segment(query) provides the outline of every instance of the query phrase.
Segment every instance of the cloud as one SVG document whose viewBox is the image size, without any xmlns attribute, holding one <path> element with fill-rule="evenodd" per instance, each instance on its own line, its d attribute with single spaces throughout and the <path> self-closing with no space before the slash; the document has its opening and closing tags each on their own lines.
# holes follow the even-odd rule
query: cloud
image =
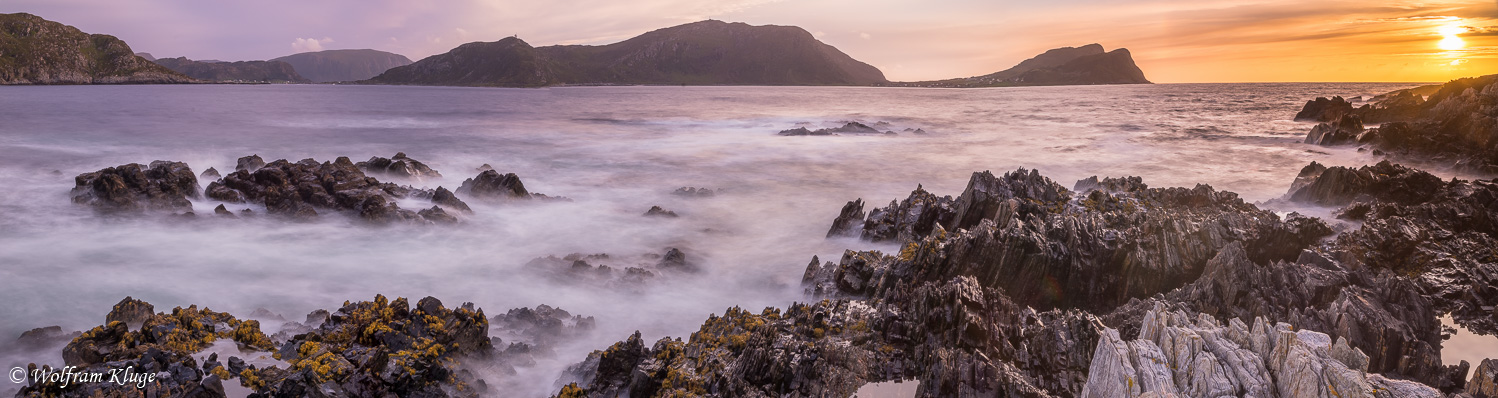
<svg viewBox="0 0 1498 398">
<path fill-rule="evenodd" d="M 1467 31 L 1457 35 L 1460 36 L 1498 36 L 1498 26 L 1476 27 L 1470 26 L 1466 26 Z"/>
<path fill-rule="evenodd" d="M 303 38 L 296 38 L 291 44 L 292 50 L 299 53 L 304 52 L 315 52 L 324 50 L 323 44 L 332 42 L 335 40 L 325 37 L 323 39 Z"/>
</svg>

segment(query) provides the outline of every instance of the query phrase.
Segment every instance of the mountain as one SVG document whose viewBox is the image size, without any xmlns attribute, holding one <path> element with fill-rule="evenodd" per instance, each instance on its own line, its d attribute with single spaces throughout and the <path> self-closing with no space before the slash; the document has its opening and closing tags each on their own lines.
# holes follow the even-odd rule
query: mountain
<svg viewBox="0 0 1498 398">
<path fill-rule="evenodd" d="M 356 49 L 352 50 L 331 50 L 302 53 L 272 59 L 272 61 L 281 61 L 291 64 L 300 75 L 316 83 L 365 80 L 376 76 L 392 68 L 411 64 L 412 60 L 402 55 L 370 49 Z"/>
<path fill-rule="evenodd" d="M 1129 51 L 1123 47 L 1106 53 L 1100 44 L 1090 44 L 1079 47 L 1065 47 L 1049 50 L 1003 71 L 981 76 L 936 81 L 891 83 L 890 86 L 923 87 L 950 87 L 954 88 L 981 87 L 1072 85 L 1114 84 L 1150 84 L 1139 67 L 1134 62 Z"/>
<path fill-rule="evenodd" d="M 152 54 L 144 52 L 139 52 L 134 54 L 152 62 L 156 61 L 156 59 Z"/>
<path fill-rule="evenodd" d="M 568 84 L 771 85 L 867 85 L 886 82 L 882 72 L 870 65 L 857 61 L 798 27 L 769 25 L 761 26 L 708 20 L 652 31 L 621 42 L 601 46 L 569 45 L 534 47 L 514 36 L 497 41 L 464 44 L 447 53 L 431 56 L 410 65 L 394 68 L 363 83 L 480 86 L 533 87 Z"/>
<path fill-rule="evenodd" d="M 87 34 L 74 27 L 51 21 L 26 13 L 0 14 L 0 84 L 131 84 L 154 83 L 191 83 L 192 79 L 135 55 L 125 42 L 113 36 L 101 34 Z"/>
<path fill-rule="evenodd" d="M 310 83 L 310 81 L 298 74 L 291 64 L 279 61 L 204 62 L 191 60 L 185 57 L 156 59 L 154 62 L 175 71 L 196 79 L 220 82 L 295 83 Z"/>
</svg>

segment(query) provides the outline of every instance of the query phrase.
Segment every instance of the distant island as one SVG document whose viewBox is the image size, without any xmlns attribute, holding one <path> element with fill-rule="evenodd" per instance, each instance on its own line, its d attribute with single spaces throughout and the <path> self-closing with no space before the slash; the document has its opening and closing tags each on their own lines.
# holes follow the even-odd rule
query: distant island
<svg viewBox="0 0 1498 398">
<path fill-rule="evenodd" d="M 408 65 L 413 62 L 405 56 L 388 52 L 370 49 L 345 49 L 300 53 L 276 58 L 269 60 L 288 63 L 302 76 L 314 83 L 356 81 L 370 79 L 392 68 Z"/>
<path fill-rule="evenodd" d="M 1100 44 L 1090 44 L 1080 47 L 1064 47 L 1049 50 L 1008 69 L 983 76 L 919 82 L 896 82 L 885 85 L 903 87 L 933 87 L 956 88 L 1022 86 L 1080 85 L 1111 84 L 1152 84 L 1145 77 L 1143 72 L 1134 62 L 1129 51 L 1121 48 L 1106 52 Z"/>
<path fill-rule="evenodd" d="M 528 87 L 562 85 L 643 85 L 870 85 L 887 82 L 883 73 L 873 66 L 856 60 L 835 48 L 819 41 L 810 33 L 800 27 L 767 25 L 763 26 L 708 20 L 652 31 L 621 42 L 601 46 L 567 45 L 535 47 L 514 36 L 493 42 L 475 42 L 462 45 L 446 53 L 425 58 L 411 65 L 395 68 L 364 82 L 371 84 L 393 84 Z"/>
<path fill-rule="evenodd" d="M 74 27 L 51 21 L 26 13 L 0 14 L 0 84 L 134 84 L 157 83 L 191 83 L 193 79 L 136 55 L 124 41 L 110 35 L 85 33 Z"/>
</svg>

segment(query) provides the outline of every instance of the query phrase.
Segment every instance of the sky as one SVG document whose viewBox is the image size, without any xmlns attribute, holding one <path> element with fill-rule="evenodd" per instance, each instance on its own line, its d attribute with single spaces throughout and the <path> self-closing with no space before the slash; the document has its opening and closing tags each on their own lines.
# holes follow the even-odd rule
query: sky
<svg viewBox="0 0 1498 398">
<path fill-rule="evenodd" d="M 1000 71 L 1051 48 L 1099 43 L 1109 50 L 1127 47 L 1148 78 L 1158 83 L 1354 81 L 1383 82 L 1435 82 L 1498 72 L 1498 0 L 1381 1 L 1377 0 L 1050 0 L 1046 1 L 962 0 L 904 1 L 882 0 L 224 0 L 6 0 L 0 3 L 0 13 L 28 12 L 93 33 L 108 33 L 124 39 L 134 50 L 164 57 L 234 61 L 267 59 L 305 51 L 368 48 L 394 52 L 417 60 L 472 41 L 494 41 L 514 34 L 533 45 L 613 43 L 655 29 L 708 19 L 763 25 L 797 25 L 849 55 L 880 68 L 891 81 L 912 81 L 974 76 Z"/>
</svg>

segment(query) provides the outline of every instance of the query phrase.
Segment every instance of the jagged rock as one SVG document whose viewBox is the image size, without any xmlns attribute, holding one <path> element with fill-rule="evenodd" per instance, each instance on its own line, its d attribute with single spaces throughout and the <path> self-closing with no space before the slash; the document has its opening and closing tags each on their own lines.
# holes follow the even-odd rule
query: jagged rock
<svg viewBox="0 0 1498 398">
<path fill-rule="evenodd" d="M 1341 167 L 1325 168 L 1314 162 L 1303 169 L 1287 195 L 1290 200 L 1326 206 L 1346 205 L 1356 200 L 1367 200 L 1377 195 L 1378 199 L 1405 204 L 1421 202 L 1427 200 L 1445 185 L 1441 179 L 1428 173 L 1383 161 L 1374 166 L 1366 166 L 1356 169 Z"/>
<path fill-rule="evenodd" d="M 1160 396 L 1218 397 L 1225 396 L 1260 397 L 1365 397 L 1386 396 L 1390 389 L 1397 388 L 1400 396 L 1444 396 L 1438 389 L 1413 383 L 1391 383 L 1386 379 L 1375 379 L 1357 367 L 1366 363 L 1347 363 L 1336 355 L 1339 346 L 1346 347 L 1342 339 L 1335 347 L 1328 335 L 1282 323 L 1272 325 L 1261 317 L 1248 324 L 1236 318 L 1223 325 L 1207 314 L 1189 314 L 1183 311 L 1167 311 L 1162 303 L 1156 301 L 1141 322 L 1139 340 L 1125 343 L 1114 329 L 1106 330 L 1096 347 L 1087 384 L 1081 397 L 1120 397 L 1154 393 Z M 1345 354 L 1361 355 L 1360 351 L 1352 349 Z"/>
<path fill-rule="evenodd" d="M 493 170 L 487 170 L 472 178 L 466 179 L 458 189 L 457 193 L 471 196 L 479 199 L 504 201 L 509 200 L 528 200 L 533 198 L 542 199 L 560 199 L 565 200 L 565 198 L 555 198 L 542 194 L 529 192 L 516 174 L 510 173 L 502 175 Z"/>
<path fill-rule="evenodd" d="M 265 166 L 266 162 L 262 158 L 257 155 L 250 155 L 238 159 L 236 163 L 236 171 L 246 171 L 252 173 Z"/>
<path fill-rule="evenodd" d="M 220 174 L 214 167 L 210 167 L 199 175 L 200 178 L 205 179 L 209 179 L 209 180 L 221 178 Z"/>
<path fill-rule="evenodd" d="M 441 174 L 419 161 L 409 158 L 402 152 L 398 152 L 392 158 L 372 157 L 367 161 L 355 163 L 358 168 L 368 174 L 385 175 L 404 178 L 422 179 L 429 178 L 442 178 Z"/>
<path fill-rule="evenodd" d="M 440 207 L 434 206 L 430 208 L 422 210 L 417 213 L 419 217 L 429 222 L 440 224 L 454 224 L 459 222 L 459 219 L 447 213 Z"/>
<path fill-rule="evenodd" d="M 663 209 L 659 206 L 652 206 L 648 211 L 644 213 L 644 216 L 651 217 L 658 217 L 675 218 L 680 216 L 673 211 Z"/>
<path fill-rule="evenodd" d="M 549 347 L 564 340 L 573 339 L 592 332 L 597 322 L 590 316 L 573 315 L 562 309 L 542 304 L 533 309 L 524 307 L 512 309 L 508 312 L 492 318 L 491 323 L 496 329 L 515 337 L 534 347 Z"/>
<path fill-rule="evenodd" d="M 318 217 L 319 209 L 352 213 L 369 222 L 380 224 L 424 219 L 416 212 L 399 208 L 394 199 L 410 196 L 413 189 L 382 182 L 367 176 L 346 157 L 339 157 L 336 161 L 319 163 L 311 158 L 292 163 L 284 159 L 234 172 L 210 184 L 206 190 L 206 195 L 213 199 L 234 203 L 257 201 L 263 202 L 269 213 L 299 220 L 309 220 Z"/>
<path fill-rule="evenodd" d="M 78 175 L 75 179 L 75 187 L 71 192 L 72 203 L 87 205 L 98 211 L 108 213 L 138 213 L 148 211 L 174 212 L 193 209 L 189 198 L 199 198 L 199 187 L 196 178 L 186 163 L 154 160 L 148 167 L 137 164 L 127 164 Z"/>
<path fill-rule="evenodd" d="M 866 215 L 862 198 L 849 202 L 844 206 L 839 215 L 834 221 L 826 236 L 828 238 L 844 236 L 860 236 Z"/>
<path fill-rule="evenodd" d="M 63 332 L 61 326 L 49 326 L 45 327 L 35 328 L 22 333 L 17 339 L 16 342 L 20 349 L 34 351 L 71 341 L 83 333 L 77 331 L 70 333 Z"/>
<path fill-rule="evenodd" d="M 1322 97 L 1317 98 L 1306 103 L 1301 111 L 1296 114 L 1293 120 L 1302 121 L 1310 121 L 1327 122 L 1337 120 L 1344 116 L 1353 112 L 1353 108 L 1349 102 L 1338 95 L 1330 99 Z"/>
<path fill-rule="evenodd" d="M 1470 381 L 1467 382 L 1465 392 L 1477 398 L 1489 398 L 1498 397 L 1498 359 L 1484 359 L 1474 372 Z"/>
<path fill-rule="evenodd" d="M 233 212 L 228 210 L 225 205 L 221 204 L 214 208 L 215 214 L 223 217 L 232 218 L 238 218 Z"/>
<path fill-rule="evenodd" d="M 485 163 L 475 169 L 476 172 L 480 172 L 481 173 L 487 171 L 494 170 L 494 168 L 489 164 Z"/>
<path fill-rule="evenodd" d="M 1385 95 L 1375 103 L 1352 109 L 1348 106 L 1337 107 L 1337 111 L 1328 111 L 1320 121 L 1340 120 L 1345 115 L 1355 116 L 1363 122 L 1383 124 L 1354 135 L 1357 143 L 1365 145 L 1390 156 L 1414 162 L 1485 174 L 1498 174 L 1498 114 L 1498 74 L 1480 77 L 1457 79 L 1435 88 L 1427 101 L 1410 89 Z M 1336 134 L 1331 144 L 1344 144 L 1350 130 Z M 1303 113 L 1312 111 L 1312 104 L 1323 100 L 1309 102 Z"/>
<path fill-rule="evenodd" d="M 781 131 L 777 134 L 783 136 L 827 136 L 843 134 L 886 134 L 884 132 L 859 122 L 847 122 L 842 126 L 834 128 L 826 128 L 815 130 L 810 130 L 804 127 L 799 127 Z"/>
<path fill-rule="evenodd" d="M 1352 114 L 1345 114 L 1339 119 L 1329 122 L 1320 123 L 1309 132 L 1304 142 L 1308 144 L 1327 146 L 1352 144 L 1357 143 L 1358 137 L 1365 129 L 1359 117 Z"/>
<path fill-rule="evenodd" d="M 1106 311 L 1131 299 L 1167 291 L 1193 281 L 1217 250 L 1232 242 L 1243 242 L 1256 260 L 1289 259 L 1332 231 L 1323 222 L 1293 214 L 1284 218 L 1243 202 L 1235 193 L 1216 191 L 1202 184 L 1194 188 L 1148 188 L 1139 178 L 1082 180 L 1074 193 L 1032 171 L 1022 169 L 998 177 L 986 172 L 975 173 L 963 195 L 956 199 L 935 196 L 918 187 L 905 201 L 869 212 L 862 236 L 871 241 L 896 240 L 905 243 L 898 256 L 849 252 L 837 266 L 808 270 L 813 276 L 803 282 L 812 293 L 861 297 L 901 279 L 939 281 L 962 275 L 973 276 L 986 286 L 1000 288 L 1018 302 L 1042 308 L 1087 308 Z"/>
</svg>

